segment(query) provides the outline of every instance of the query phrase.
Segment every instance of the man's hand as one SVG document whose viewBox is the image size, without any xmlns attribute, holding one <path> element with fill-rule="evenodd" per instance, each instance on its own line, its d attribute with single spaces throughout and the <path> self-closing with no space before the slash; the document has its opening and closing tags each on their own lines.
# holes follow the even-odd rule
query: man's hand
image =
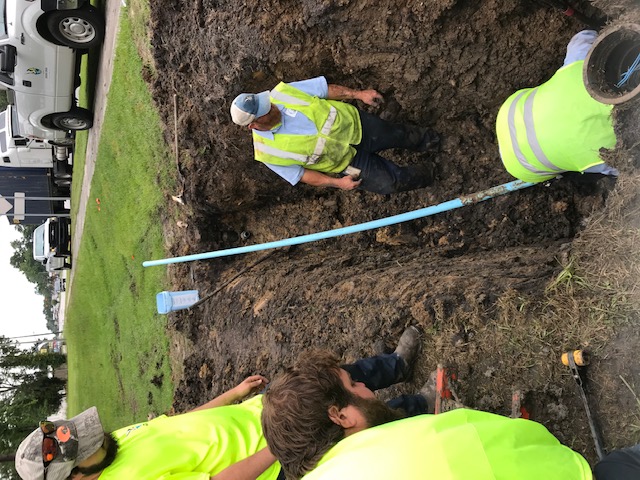
<svg viewBox="0 0 640 480">
<path fill-rule="evenodd" d="M 309 185 L 320 187 L 332 187 L 347 190 L 352 190 L 356 188 L 360 185 L 361 181 L 349 175 L 337 178 L 325 174 L 317 171 L 305 169 L 300 181 Z"/>
<path fill-rule="evenodd" d="M 364 90 L 359 92 L 358 97 L 363 103 L 373 106 L 378 106 L 383 102 L 383 98 L 381 94 L 375 90 L 370 89 L 368 90 Z"/>
<path fill-rule="evenodd" d="M 336 185 L 339 188 L 343 190 L 351 190 L 356 189 L 360 184 L 362 179 L 356 179 L 351 176 L 347 175 L 337 180 Z"/>
<path fill-rule="evenodd" d="M 253 375 L 248 377 L 235 387 L 231 391 L 237 396 L 237 400 L 241 400 L 251 394 L 262 389 L 269 383 L 268 379 L 260 375 Z"/>
</svg>

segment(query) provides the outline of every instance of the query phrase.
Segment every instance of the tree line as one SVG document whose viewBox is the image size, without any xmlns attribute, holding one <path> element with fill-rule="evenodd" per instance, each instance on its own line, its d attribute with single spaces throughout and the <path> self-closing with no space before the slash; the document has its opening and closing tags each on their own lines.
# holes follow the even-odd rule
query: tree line
<svg viewBox="0 0 640 480">
<path fill-rule="evenodd" d="M 13 465 L 13 456 L 21 441 L 38 426 L 39 421 L 45 419 L 59 410 L 65 393 L 66 380 L 53 376 L 53 371 L 66 363 L 66 357 L 59 353 L 38 353 L 35 346 L 29 350 L 21 350 L 15 342 L 0 335 L 0 462 L 0 479 L 19 479 Z"/>
</svg>

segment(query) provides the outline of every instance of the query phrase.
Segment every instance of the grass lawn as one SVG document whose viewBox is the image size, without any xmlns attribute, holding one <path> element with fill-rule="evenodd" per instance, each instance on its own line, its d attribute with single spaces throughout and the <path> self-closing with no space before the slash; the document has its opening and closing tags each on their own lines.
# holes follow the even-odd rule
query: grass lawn
<svg viewBox="0 0 640 480">
<path fill-rule="evenodd" d="M 97 405 L 105 428 L 110 429 L 146 419 L 149 412 L 163 412 L 171 407 L 173 390 L 165 329 L 166 317 L 156 314 L 155 294 L 166 287 L 166 270 L 162 268 L 144 269 L 141 264 L 143 260 L 164 257 L 162 219 L 166 198 L 163 193 L 173 186 L 172 165 L 162 136 L 160 121 L 147 88 L 141 77 L 142 64 L 132 37 L 130 20 L 122 13 L 113 76 L 88 205 L 84 231 L 78 255 L 74 260 L 74 277 L 64 333 L 68 343 L 68 415 L 73 415 L 92 405 Z M 77 208 L 84 158 L 79 154 L 75 164 L 73 204 Z M 77 150 L 82 153 L 86 144 L 86 134 L 79 134 Z"/>
</svg>

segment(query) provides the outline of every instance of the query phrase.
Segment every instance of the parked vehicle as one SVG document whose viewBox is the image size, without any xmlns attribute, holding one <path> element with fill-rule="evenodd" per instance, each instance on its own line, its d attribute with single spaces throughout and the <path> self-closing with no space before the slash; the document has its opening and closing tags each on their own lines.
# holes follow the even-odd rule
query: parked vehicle
<svg viewBox="0 0 640 480">
<path fill-rule="evenodd" d="M 6 111 L 0 113 L 0 156 L 0 195 L 11 198 L 0 201 L 0 213 L 7 213 L 14 223 L 38 224 L 50 216 L 69 212 L 63 198 L 69 196 L 72 172 L 71 160 L 74 143 L 74 131 L 92 128 L 93 113 L 77 106 L 75 91 L 80 83 L 79 71 L 81 55 L 101 44 L 104 37 L 104 19 L 102 14 L 86 0 L 0 0 L 3 15 L 0 19 L 0 88 L 6 89 L 10 104 Z"/>
<path fill-rule="evenodd" d="M 32 136 L 63 145 L 69 145 L 67 131 L 90 129 L 93 122 L 93 113 L 76 105 L 75 90 L 80 83 L 79 75 L 80 55 L 90 48 L 100 44 L 104 36 L 104 19 L 101 13 L 86 0 L 0 0 L 4 15 L 0 23 L 0 88 L 7 89 L 9 100 L 15 107 L 20 134 L 25 137 Z"/>
<path fill-rule="evenodd" d="M 58 294 L 62 292 L 66 291 L 66 279 L 62 278 L 58 276 L 55 276 L 53 286 L 53 290 L 54 294 Z"/>
<path fill-rule="evenodd" d="M 66 218 L 51 217 L 45 221 L 45 223 L 36 228 L 33 235 L 33 256 L 35 260 L 41 262 L 45 267 L 48 272 L 71 268 L 70 254 L 71 256 L 71 247 L 70 220 Z"/>
<path fill-rule="evenodd" d="M 67 354 L 66 340 L 62 338 L 55 338 L 53 339 L 44 341 L 36 345 L 36 351 L 41 354 L 52 353 L 58 353 Z"/>
<path fill-rule="evenodd" d="M 70 179 L 72 175 L 71 159 L 74 141 L 73 135 L 69 135 L 64 145 L 41 138 L 25 136 L 21 134 L 15 106 L 9 104 L 4 112 L 0 112 L 0 157 L 2 157 L 2 166 L 6 167 L 39 168 L 52 168 L 55 179 Z"/>
<path fill-rule="evenodd" d="M 53 215 L 69 214 L 69 200 L 71 179 L 67 179 L 67 184 L 58 185 L 53 177 L 53 170 L 44 168 L 16 168 L 0 166 L 0 194 L 6 202 L 10 203 L 13 207 L 6 214 L 10 221 L 16 224 L 20 223 L 24 224 L 37 225 Z M 51 200 L 35 200 L 47 197 Z"/>
</svg>

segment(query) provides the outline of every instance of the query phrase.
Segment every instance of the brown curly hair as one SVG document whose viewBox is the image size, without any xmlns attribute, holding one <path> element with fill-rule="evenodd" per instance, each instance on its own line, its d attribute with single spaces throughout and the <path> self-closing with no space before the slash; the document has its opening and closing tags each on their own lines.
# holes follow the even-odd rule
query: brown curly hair
<svg viewBox="0 0 640 480">
<path fill-rule="evenodd" d="M 329 418 L 328 411 L 331 406 L 336 406 L 340 409 L 354 403 L 354 395 L 344 387 L 339 375 L 341 364 L 337 356 L 328 351 L 312 350 L 301 355 L 295 365 L 272 382 L 263 398 L 262 426 L 265 438 L 271 451 L 280 462 L 287 479 L 298 479 L 314 468 L 322 456 L 334 445 L 344 437 L 344 429 Z"/>
</svg>

